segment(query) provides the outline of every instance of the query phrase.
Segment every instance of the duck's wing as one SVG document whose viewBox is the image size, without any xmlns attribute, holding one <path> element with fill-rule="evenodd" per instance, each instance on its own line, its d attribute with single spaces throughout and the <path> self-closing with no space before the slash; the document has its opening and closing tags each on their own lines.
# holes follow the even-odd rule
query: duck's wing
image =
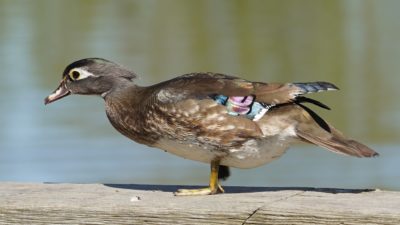
<svg viewBox="0 0 400 225">
<path fill-rule="evenodd" d="M 257 102 L 264 103 L 270 105 L 277 105 L 296 101 L 297 100 L 303 102 L 310 102 L 318 105 L 322 107 L 326 106 L 314 100 L 303 97 L 299 98 L 300 96 L 308 93 L 332 90 L 337 90 L 338 88 L 333 84 L 326 82 L 292 83 L 274 83 L 252 82 L 236 77 L 228 75 L 216 73 L 191 73 L 163 82 L 153 86 L 152 89 L 157 92 L 157 97 L 160 102 L 171 103 L 190 98 L 207 98 L 213 95 L 234 96 L 253 96 Z"/>
<path fill-rule="evenodd" d="M 196 131 L 196 137 L 203 137 L 208 141 L 216 139 L 215 143 L 221 144 L 236 143 L 241 143 L 251 138 L 263 138 L 264 134 L 257 121 L 261 119 L 264 115 L 268 115 L 267 110 L 289 104 L 301 104 L 301 102 L 310 102 L 326 108 L 326 106 L 314 100 L 300 96 L 307 93 L 338 89 L 335 85 L 325 82 L 295 83 L 272 83 L 252 82 L 232 76 L 215 73 L 191 73 L 152 86 L 147 89 L 151 97 L 151 101 L 156 101 L 167 118 L 175 118 L 175 123 L 180 123 L 186 128 L 192 132 Z"/>
<path fill-rule="evenodd" d="M 327 106 L 315 100 L 302 96 L 303 95 L 309 93 L 333 90 L 339 90 L 336 86 L 330 83 L 326 82 L 290 83 L 272 83 L 252 82 L 228 75 L 213 73 L 194 73 L 178 77 L 155 86 L 157 99 L 161 102 L 187 106 L 190 104 L 179 104 L 183 101 L 190 99 L 200 99 L 211 98 L 216 95 L 220 95 L 228 97 L 245 96 L 253 96 L 253 101 L 263 103 L 271 107 L 272 114 L 267 113 L 266 116 L 271 118 L 281 109 L 287 109 L 292 111 L 297 115 L 306 115 L 299 118 L 295 121 L 297 137 L 304 141 L 312 143 L 326 148 L 334 152 L 353 156 L 364 157 L 369 157 L 379 155 L 375 151 L 364 145 L 354 140 L 348 139 L 332 126 L 310 109 L 301 103 L 311 103 L 323 108 L 330 109 Z M 246 133 L 236 128 L 233 132 L 225 132 L 235 137 L 239 134 L 247 133 L 250 136 L 262 136 L 262 133 L 257 124 L 244 116 L 239 116 L 233 117 L 226 115 L 220 115 L 226 120 L 216 121 L 208 121 L 212 124 L 218 123 L 238 125 L 233 127 L 247 127 Z M 188 108 L 193 108 L 193 105 Z"/>
</svg>

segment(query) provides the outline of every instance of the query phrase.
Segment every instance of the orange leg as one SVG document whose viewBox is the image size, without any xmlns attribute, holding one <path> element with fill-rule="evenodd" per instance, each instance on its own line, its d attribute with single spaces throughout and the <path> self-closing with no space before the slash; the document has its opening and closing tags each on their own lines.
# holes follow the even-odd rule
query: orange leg
<svg viewBox="0 0 400 225">
<path fill-rule="evenodd" d="M 205 188 L 197 189 L 179 189 L 177 192 L 173 193 L 177 196 L 186 196 L 205 195 L 210 195 L 214 194 L 223 193 L 224 189 L 219 185 L 219 181 L 218 177 L 219 167 L 220 160 L 213 160 L 211 163 L 211 171 L 210 176 L 209 187 Z"/>
</svg>

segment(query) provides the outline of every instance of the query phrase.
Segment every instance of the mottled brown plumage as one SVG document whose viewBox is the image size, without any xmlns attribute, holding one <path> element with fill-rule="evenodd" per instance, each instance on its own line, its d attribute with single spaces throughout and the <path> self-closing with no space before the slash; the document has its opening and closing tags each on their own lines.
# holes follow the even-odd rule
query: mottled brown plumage
<svg viewBox="0 0 400 225">
<path fill-rule="evenodd" d="M 107 115 L 112 125 L 121 133 L 134 141 L 153 147 L 159 148 L 182 157 L 211 164 L 212 168 L 209 189 L 193 191 L 184 190 L 177 193 L 181 195 L 204 194 L 212 194 L 224 191 L 218 183 L 218 167 L 223 165 L 221 179 L 229 176 L 228 166 L 243 168 L 252 168 L 262 165 L 280 157 L 290 145 L 299 140 L 315 144 L 337 153 L 360 157 L 370 157 L 378 154 L 363 144 L 347 138 L 303 104 L 310 103 L 328 109 L 326 105 L 301 95 L 309 93 L 338 89 L 333 85 L 326 82 L 294 83 L 272 83 L 252 82 L 231 76 L 215 73 L 191 73 L 148 87 L 140 87 L 133 82 L 137 75 L 119 65 L 103 59 L 92 59 L 76 61 L 65 69 L 61 84 L 53 94 L 46 98 L 46 104 L 52 102 L 70 94 L 79 94 L 100 95 L 105 99 Z"/>
</svg>

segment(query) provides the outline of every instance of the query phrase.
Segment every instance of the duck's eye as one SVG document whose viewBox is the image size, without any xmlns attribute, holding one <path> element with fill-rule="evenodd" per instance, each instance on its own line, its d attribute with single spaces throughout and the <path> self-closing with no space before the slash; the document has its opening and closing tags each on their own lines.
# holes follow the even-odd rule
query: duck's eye
<svg viewBox="0 0 400 225">
<path fill-rule="evenodd" d="M 75 69 L 70 70 L 68 74 L 68 78 L 72 81 L 75 81 L 84 79 L 90 77 L 97 77 L 88 71 L 80 68 L 73 68 Z"/>
<path fill-rule="evenodd" d="M 80 74 L 81 76 L 80 72 L 76 71 L 72 71 L 70 74 L 70 76 L 72 80 L 76 80 L 80 78 Z"/>
</svg>

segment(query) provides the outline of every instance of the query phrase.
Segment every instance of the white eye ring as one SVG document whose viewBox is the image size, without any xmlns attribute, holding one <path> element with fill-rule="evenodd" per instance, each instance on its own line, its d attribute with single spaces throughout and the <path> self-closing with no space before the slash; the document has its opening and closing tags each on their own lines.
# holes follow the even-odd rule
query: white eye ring
<svg viewBox="0 0 400 225">
<path fill-rule="evenodd" d="M 80 80 L 84 79 L 88 77 L 96 77 L 96 76 L 89 72 L 83 69 L 79 68 L 74 68 L 76 69 L 72 69 L 69 73 L 69 77 L 73 80 L 75 81 L 76 80 Z"/>
</svg>

